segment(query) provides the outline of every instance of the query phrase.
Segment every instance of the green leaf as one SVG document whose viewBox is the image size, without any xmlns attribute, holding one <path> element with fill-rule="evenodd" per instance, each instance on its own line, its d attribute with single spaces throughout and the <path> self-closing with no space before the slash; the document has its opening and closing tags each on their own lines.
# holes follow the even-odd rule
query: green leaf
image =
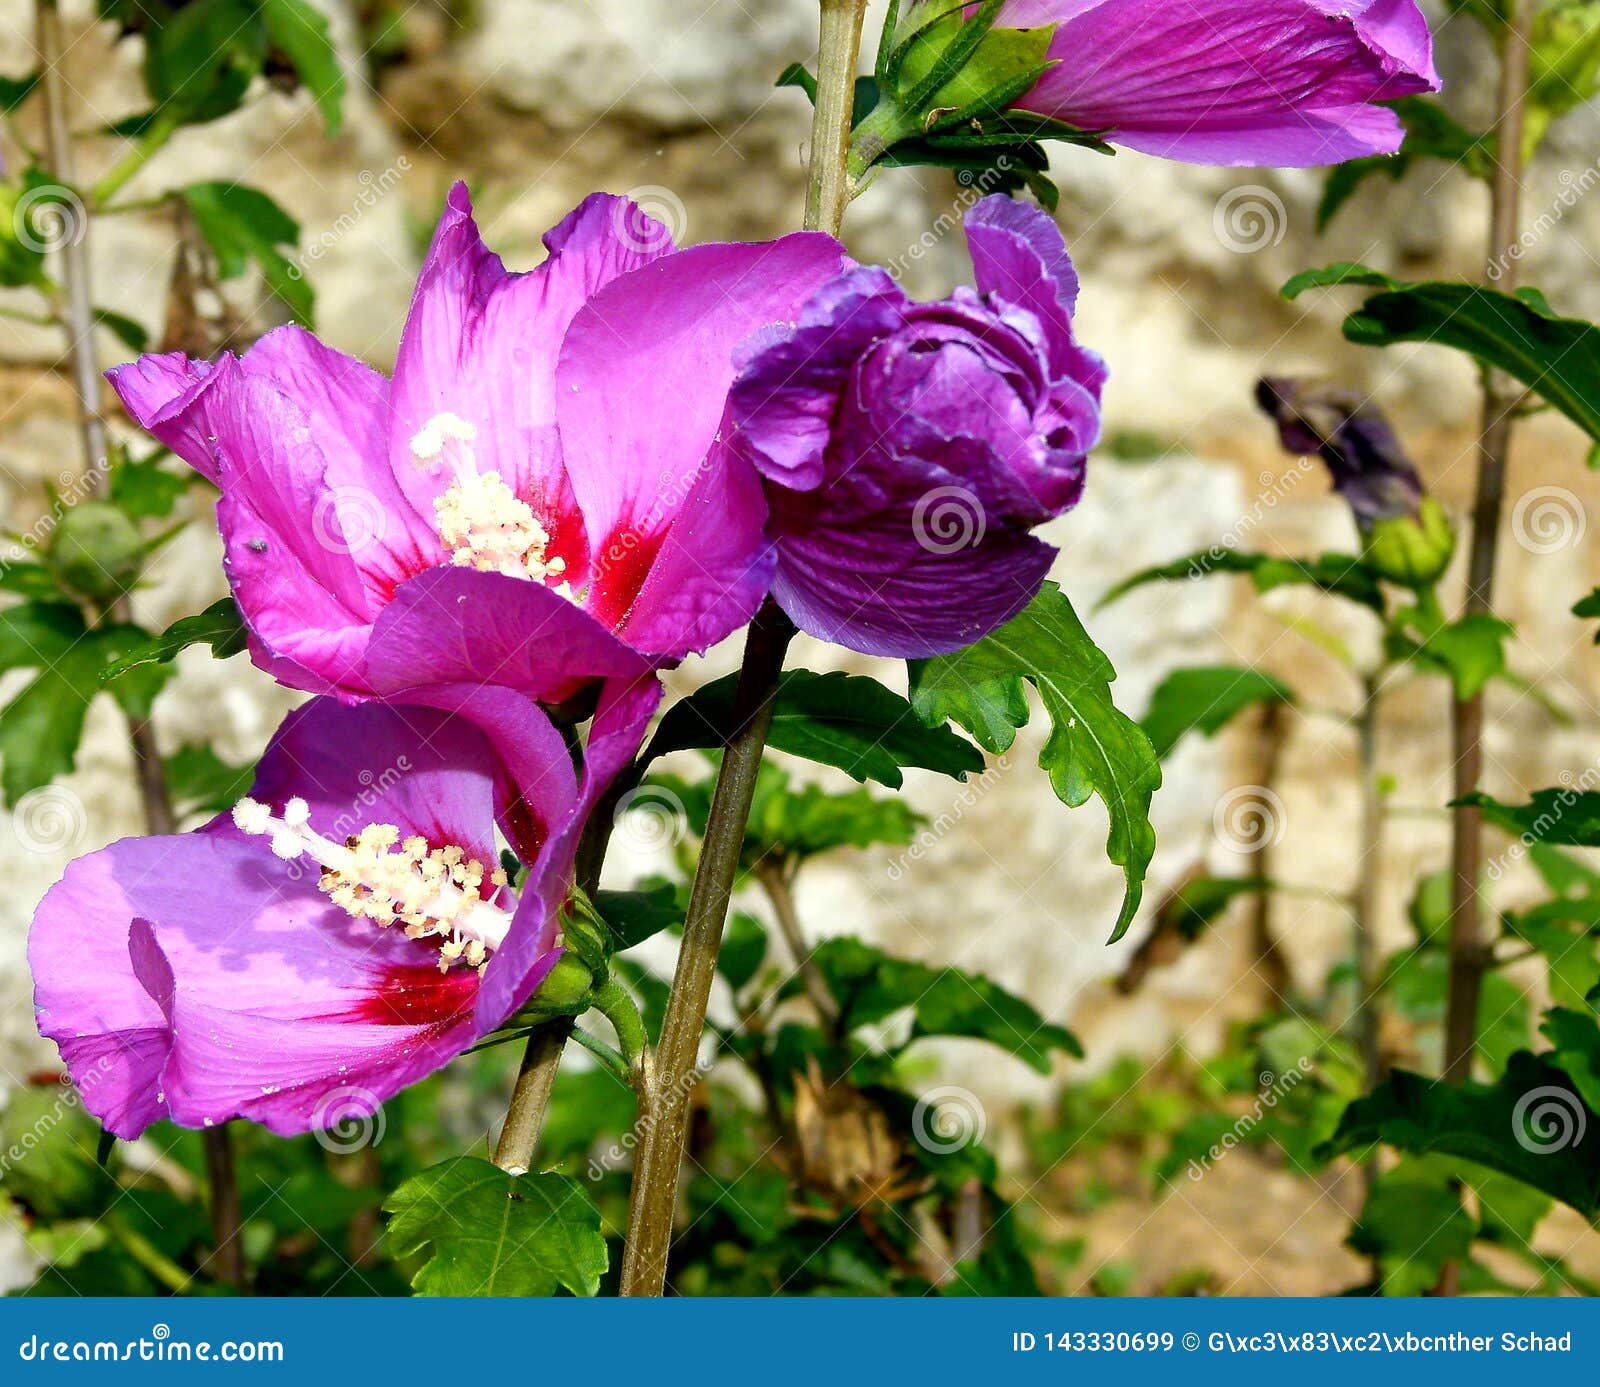
<svg viewBox="0 0 1600 1387">
<path fill-rule="evenodd" d="M 32 602 L 0 611 L 0 673 L 25 668 L 39 671 L 0 712 L 0 782 L 8 805 L 73 768 L 89 704 L 100 691 L 99 674 L 104 665 L 150 637 L 137 627 L 113 624 L 89 629 L 76 607 L 56 603 Z M 144 718 L 166 673 L 150 672 L 114 692 L 130 717 Z"/>
<path fill-rule="evenodd" d="M 1445 282 L 1404 283 L 1362 266 L 1343 265 L 1295 276 L 1282 290 L 1289 299 L 1314 286 L 1355 283 L 1382 286 L 1385 291 L 1370 297 L 1343 324 L 1348 340 L 1373 347 L 1405 342 L 1427 342 L 1460 350 L 1504 371 L 1541 396 L 1591 436 L 1600 440 L 1600 328 L 1585 320 L 1556 316 L 1535 288 L 1508 295 L 1476 284 Z"/>
<path fill-rule="evenodd" d="M 780 767 L 764 763 L 759 776 L 746 833 L 746 855 L 757 859 L 772 853 L 804 859 L 845 847 L 867 848 L 879 845 L 909 844 L 922 820 L 902 799 L 880 796 L 865 786 L 841 794 L 813 784 L 796 786 Z"/>
<path fill-rule="evenodd" d="M 345 89 L 344 74 L 331 37 L 327 19 L 316 7 L 304 0 L 261 0 L 261 13 L 270 45 L 287 56 L 301 83 L 312 96 L 322 114 L 326 133 L 329 139 L 337 135 L 341 124 L 341 107 Z"/>
<path fill-rule="evenodd" d="M 1386 103 L 1398 114 L 1407 132 L 1399 153 L 1351 160 L 1330 169 L 1315 221 L 1319 234 L 1367 178 L 1382 174 L 1398 184 L 1421 159 L 1433 159 L 1456 165 L 1471 176 L 1486 179 L 1492 177 L 1494 166 L 1493 141 L 1487 136 L 1473 134 L 1455 121 L 1436 97 L 1413 96 Z"/>
<path fill-rule="evenodd" d="M 1545 1056 L 1521 1051 L 1512 1056 L 1501 1079 L 1493 1086 L 1473 1082 L 1457 1086 L 1398 1069 L 1371 1094 L 1348 1107 L 1333 1138 L 1318 1151 L 1326 1159 L 1382 1142 L 1415 1155 L 1439 1153 L 1465 1158 L 1518 1180 L 1565 1203 L 1591 1218 L 1600 1212 L 1600 1118 L 1586 1107 L 1565 1071 Z"/>
<path fill-rule="evenodd" d="M 1238 897 L 1275 890 L 1277 884 L 1270 879 L 1259 877 L 1242 878 L 1201 877 L 1187 881 L 1169 898 L 1164 907 L 1164 914 L 1183 937 L 1192 940 L 1199 937 Z"/>
<path fill-rule="evenodd" d="M 914 1011 L 913 1037 L 944 1036 L 980 1039 L 1004 1048 L 1041 1073 L 1048 1073 L 1053 1051 L 1081 1058 L 1081 1045 L 1068 1029 L 1047 1021 L 1030 1004 L 982 976 L 951 967 L 937 968 L 895 957 L 849 936 L 824 940 L 813 950 L 812 959 L 841 1006 L 841 1023 L 849 1029 L 875 1024 L 908 1007 Z"/>
<path fill-rule="evenodd" d="M 1464 702 L 1476 696 L 1491 680 L 1504 676 L 1508 667 L 1504 642 L 1515 633 L 1512 624 L 1497 617 L 1479 614 L 1467 616 L 1430 632 L 1420 643 L 1396 629 L 1386 634 L 1385 647 L 1390 659 L 1411 661 L 1445 674 L 1452 682 L 1457 700 Z"/>
<path fill-rule="evenodd" d="M 396 1256 L 426 1258 L 411 1280 L 420 1294 L 444 1296 L 551 1296 L 562 1286 L 575 1295 L 594 1296 L 609 1260 L 598 1211 L 579 1180 L 552 1174 L 512 1176 L 485 1160 L 465 1157 L 443 1162 L 409 1179 L 391 1194 L 382 1207 L 391 1215 L 386 1237 Z"/>
<path fill-rule="evenodd" d="M 716 963 L 716 971 L 721 974 L 736 994 L 756 976 L 766 959 L 768 942 L 766 929 L 758 918 L 742 912 L 736 912 L 729 918 Z"/>
<path fill-rule="evenodd" d="M 1575 790 L 1562 787 L 1537 790 L 1527 805 L 1513 806 L 1478 791 L 1464 797 L 1455 804 L 1478 806 L 1487 820 L 1511 834 L 1533 842 L 1570 846 L 1600 846 L 1600 792 Z"/>
<path fill-rule="evenodd" d="M 1477 1224 L 1462 1206 L 1460 1193 L 1444 1164 L 1405 1159 L 1377 1178 L 1348 1241 L 1354 1250 L 1377 1259 L 1384 1295 L 1417 1296 L 1429 1293 L 1438 1282 L 1446 1263 L 1465 1259 L 1470 1254 Z"/>
<path fill-rule="evenodd" d="M 1109 813 L 1108 858 L 1124 868 L 1126 890 L 1112 938 L 1123 935 L 1136 913 L 1156 841 L 1149 815 L 1151 800 L 1161 781 L 1161 765 L 1144 731 L 1113 704 L 1110 687 L 1116 672 L 1084 629 L 1068 599 L 1054 583 L 1048 583 L 1027 609 L 1004 627 L 965 650 L 918 663 L 912 666 L 913 707 L 930 726 L 953 720 L 998 751 L 1008 747 L 1028 714 L 1021 684 L 1034 685 L 1053 726 L 1039 759 L 1060 799 L 1074 809 L 1097 795 Z M 1022 712 L 1009 728 L 996 725 L 999 718 Z"/>
<path fill-rule="evenodd" d="M 134 353 L 143 353 L 149 349 L 149 333 L 139 322 L 127 316 L 105 308 L 98 308 L 94 310 L 95 321 L 113 333 L 121 343 Z"/>
<path fill-rule="evenodd" d="M 42 74 L 40 69 L 35 70 L 19 78 L 15 78 L 0 76 L 0 110 L 8 114 L 16 109 L 32 94 Z"/>
<path fill-rule="evenodd" d="M 197 473 L 181 476 L 165 469 L 156 461 L 140 461 L 123 457 L 111 469 L 109 483 L 109 499 L 132 519 L 163 518 L 170 516 L 178 500 L 193 484 L 191 478 L 199 478 Z"/>
<path fill-rule="evenodd" d="M 0 561 L 0 590 L 48 603 L 62 601 L 67 596 L 50 570 L 39 563 L 18 559 Z"/>
<path fill-rule="evenodd" d="M 1210 738 L 1240 713 L 1259 703 L 1294 704 L 1294 693 L 1276 677 L 1252 667 L 1218 666 L 1184 668 L 1171 672 L 1156 689 L 1141 725 L 1159 756 L 1165 758 L 1188 731 L 1199 730 Z"/>
<path fill-rule="evenodd" d="M 147 88 L 158 103 L 157 118 L 183 124 L 208 122 L 238 109 L 254 77 L 262 71 L 267 53 L 266 33 L 250 0 L 191 0 L 169 14 L 141 7 L 146 43 L 145 74 Z"/>
<path fill-rule="evenodd" d="M 310 327 L 315 294 L 299 266 L 287 258 L 279 247 L 298 245 L 299 225 L 272 198 L 257 189 L 219 181 L 189 185 L 179 191 L 195 219 L 196 225 L 216 257 L 220 276 L 225 279 L 240 276 L 252 261 L 258 266 L 269 289 L 284 301 L 299 324 Z"/>
<path fill-rule="evenodd" d="M 1292 276 L 1279 291 L 1284 299 L 1293 301 L 1312 288 L 1328 288 L 1357 285 L 1390 289 L 1401 287 L 1402 282 L 1385 273 L 1356 262 L 1337 262 L 1326 267 L 1308 269 Z"/>
<path fill-rule="evenodd" d="M 231 807 L 249 792 L 255 773 L 255 764 L 234 765 L 225 761 L 209 746 L 196 744 L 184 746 L 165 759 L 167 786 L 175 810 L 181 818 L 196 814 L 218 814 Z"/>
<path fill-rule="evenodd" d="M 796 62 L 788 65 L 779 76 L 775 83 L 776 88 L 796 87 L 803 91 L 810 101 L 814 104 L 817 96 L 817 80 L 803 63 Z"/>
<path fill-rule="evenodd" d="M 611 933 L 613 951 L 629 949 L 664 930 L 681 924 L 684 917 L 684 906 L 677 888 L 670 884 L 660 884 L 648 888 L 631 890 L 598 890 L 594 897 L 594 906 Z"/>
<path fill-rule="evenodd" d="M 158 637 L 150 638 L 105 667 L 100 674 L 101 683 L 110 683 L 144 666 L 169 663 L 184 649 L 193 644 L 208 644 L 217 658 L 227 658 L 246 649 L 246 632 L 233 599 L 225 596 L 202 612 L 176 621 Z"/>
<path fill-rule="evenodd" d="M 794 670 L 782 675 L 768 744 L 773 749 L 838 768 L 858 781 L 872 780 L 899 789 L 904 768 L 925 768 L 961 779 L 983 768 L 983 758 L 975 747 L 943 726 L 924 726 L 905 699 L 868 677 Z M 722 746 L 732 722 L 736 675 L 711 683 L 676 705 L 666 714 L 640 762 L 645 763 L 672 751 Z"/>
<path fill-rule="evenodd" d="M 1572 609 L 1574 615 L 1581 618 L 1600 618 L 1600 588 L 1597 588 L 1588 596 L 1576 603 Z M 1600 632 L 1596 632 L 1595 643 L 1600 645 Z"/>
<path fill-rule="evenodd" d="M 1564 1072 L 1590 1111 L 1600 1112 L 1600 1023 L 1593 1011 L 1579 1011 L 1567 1008 L 1554 1008 L 1546 1014 L 1540 1028 L 1553 1047 L 1547 1059 Z"/>
<path fill-rule="evenodd" d="M 1096 606 L 1105 607 L 1131 591 L 1154 582 L 1203 578 L 1215 573 L 1248 574 L 1258 592 L 1264 593 L 1289 584 L 1308 584 L 1363 605 L 1381 614 L 1385 606 L 1378 576 L 1357 557 L 1332 552 L 1310 560 L 1277 557 L 1217 547 L 1140 571 L 1109 590 Z"/>
</svg>

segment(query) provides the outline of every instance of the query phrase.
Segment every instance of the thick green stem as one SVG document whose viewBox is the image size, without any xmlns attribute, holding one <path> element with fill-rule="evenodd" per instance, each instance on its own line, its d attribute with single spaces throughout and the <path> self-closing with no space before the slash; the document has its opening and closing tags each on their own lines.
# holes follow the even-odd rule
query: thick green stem
<svg viewBox="0 0 1600 1387">
<path fill-rule="evenodd" d="M 1463 805 L 1453 813 L 1452 902 L 1449 936 L 1450 960 L 1443 1077 L 1458 1082 L 1470 1077 L 1476 1045 L 1478 1009 L 1490 952 L 1483 938 L 1479 884 L 1482 861 L 1482 823 L 1479 809 Z M 1509 252 L 1519 237 L 1523 154 L 1524 113 L 1529 79 L 1532 0 L 1515 0 L 1503 44 L 1496 162 L 1488 252 L 1489 273 L 1503 292 L 1512 290 L 1518 262 Z M 1485 379 L 1466 607 L 1468 614 L 1485 614 L 1491 607 L 1510 443 L 1522 390 L 1501 372 L 1489 372 Z M 1481 694 L 1452 706 L 1457 801 L 1478 790 L 1483 766 L 1484 699 Z"/>
<path fill-rule="evenodd" d="M 634 1172 L 620 1289 L 622 1295 L 657 1296 L 664 1291 L 690 1098 L 698 1072 L 698 1055 L 716 963 L 778 685 L 794 626 L 769 599 L 749 629 L 734 711 L 688 909 L 678 963 L 655 1064 L 639 1106 Z M 851 192 L 848 164 L 865 0 L 821 0 L 818 88 L 812 131 L 805 228 L 839 235 Z"/>
<path fill-rule="evenodd" d="M 795 629 L 770 599 L 750 627 L 735 702 L 733 722 L 716 785 L 686 917 L 677 968 L 665 1016 L 648 1103 L 641 1103 L 628 1231 L 620 1287 L 622 1295 L 650 1296 L 663 1294 L 688 1115 L 715 968 L 785 654 Z"/>
<path fill-rule="evenodd" d="M 838 235 L 851 194 L 849 167 L 855 89 L 866 0 L 821 0 L 818 87 L 812 129 L 805 228 Z"/>
<path fill-rule="evenodd" d="M 532 1168 L 534 1152 L 565 1047 L 573 1027 L 571 1019 L 563 1019 L 540 1027 L 530 1035 L 494 1156 L 494 1163 L 513 1175 L 523 1174 Z"/>
</svg>

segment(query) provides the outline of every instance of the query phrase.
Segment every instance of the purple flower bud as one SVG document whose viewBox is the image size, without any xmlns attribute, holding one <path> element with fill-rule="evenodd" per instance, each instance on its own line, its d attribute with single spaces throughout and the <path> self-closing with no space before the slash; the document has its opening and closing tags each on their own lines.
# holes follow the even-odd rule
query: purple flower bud
<svg viewBox="0 0 1600 1387">
<path fill-rule="evenodd" d="M 1278 424 L 1282 444 L 1291 454 L 1321 456 L 1328 467 L 1336 490 L 1347 500 L 1364 534 L 1381 520 L 1418 517 L 1425 492 L 1420 478 L 1384 416 L 1359 393 L 1342 387 L 1271 376 L 1260 381 L 1257 390 L 1258 403 Z"/>
<path fill-rule="evenodd" d="M 1071 318 L 1078 282 L 1056 226 L 1043 213 L 1007 197 L 988 197 L 965 218 L 978 285 L 935 303 L 913 303 L 880 268 L 851 269 L 816 293 L 794 326 L 759 335 L 730 398 L 734 447 L 765 476 L 778 561 L 773 595 L 802 630 L 865 653 L 916 658 L 958 649 L 988 634 L 1028 604 L 1048 574 L 1055 552 L 1030 531 L 1076 504 L 1083 489 L 1087 454 L 1098 438 L 1104 364 L 1074 341 Z"/>
</svg>

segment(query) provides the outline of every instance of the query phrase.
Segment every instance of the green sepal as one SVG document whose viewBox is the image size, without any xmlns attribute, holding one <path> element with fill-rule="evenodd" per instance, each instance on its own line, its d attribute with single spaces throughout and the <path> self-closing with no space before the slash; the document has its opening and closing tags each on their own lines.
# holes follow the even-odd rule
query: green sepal
<svg viewBox="0 0 1600 1387">
<path fill-rule="evenodd" d="M 1401 516 L 1377 521 L 1368 532 L 1364 562 L 1388 581 L 1417 590 L 1430 587 L 1443 576 L 1455 552 L 1456 535 L 1445 511 L 1432 496 L 1423 498 L 1416 518 Z"/>
</svg>

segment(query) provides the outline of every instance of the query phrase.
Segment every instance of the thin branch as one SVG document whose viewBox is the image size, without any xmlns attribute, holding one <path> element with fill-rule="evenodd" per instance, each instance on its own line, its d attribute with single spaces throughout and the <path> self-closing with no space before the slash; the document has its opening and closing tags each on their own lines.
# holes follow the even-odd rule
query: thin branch
<svg viewBox="0 0 1600 1387">
<path fill-rule="evenodd" d="M 1483 936 L 1479 880 L 1483 858 L 1481 812 L 1474 806 L 1461 806 L 1453 814 L 1452 903 L 1449 933 L 1450 964 L 1445 1039 L 1444 1078 L 1456 1082 L 1470 1077 L 1476 1045 L 1477 1020 L 1484 973 L 1490 959 Z M 1528 91 L 1532 0 L 1514 0 L 1502 50 L 1497 153 L 1487 260 L 1500 290 L 1513 290 L 1518 261 L 1508 253 L 1519 238 L 1525 102 Z M 1466 609 L 1470 615 L 1491 611 L 1508 456 L 1522 389 L 1498 370 L 1485 377 Z M 1452 705 L 1456 801 L 1478 790 L 1483 768 L 1484 698 L 1482 694 Z"/>
<path fill-rule="evenodd" d="M 807 994 L 825 1027 L 834 1031 L 840 1017 L 840 1007 L 812 957 L 812 949 L 799 918 L 792 888 L 793 873 L 789 863 L 769 857 L 756 867 L 754 874 L 766 893 Z"/>
</svg>

